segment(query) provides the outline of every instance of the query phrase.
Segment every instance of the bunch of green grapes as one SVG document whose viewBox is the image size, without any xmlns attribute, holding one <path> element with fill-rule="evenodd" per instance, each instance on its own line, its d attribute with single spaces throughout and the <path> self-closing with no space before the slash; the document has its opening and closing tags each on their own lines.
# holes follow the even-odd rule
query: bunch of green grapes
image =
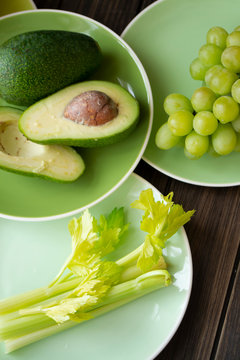
<svg viewBox="0 0 240 360">
<path fill-rule="evenodd" d="M 217 155 L 226 155 L 234 151 L 240 151 L 240 80 L 239 76 L 240 70 L 240 25 L 229 35 L 226 30 L 220 27 L 214 27 L 209 30 L 207 34 L 207 43 L 200 48 L 198 58 L 194 59 L 190 66 L 190 72 L 193 79 L 204 81 L 206 85 L 195 90 L 190 99 L 181 94 L 174 93 L 167 96 L 164 101 L 164 110 L 169 116 L 167 122 L 162 125 L 157 131 L 155 139 L 156 145 L 161 149 L 167 150 L 173 147 L 179 143 L 184 139 L 184 151 L 186 156 L 191 159 L 198 159 L 207 152 Z"/>
</svg>

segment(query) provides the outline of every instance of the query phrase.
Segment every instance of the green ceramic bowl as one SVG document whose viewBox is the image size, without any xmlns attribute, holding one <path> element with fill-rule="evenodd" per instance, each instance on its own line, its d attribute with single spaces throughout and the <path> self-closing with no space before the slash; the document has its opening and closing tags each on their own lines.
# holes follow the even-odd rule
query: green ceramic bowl
<svg viewBox="0 0 240 360">
<path fill-rule="evenodd" d="M 17 34 L 29 31 L 43 29 L 50 29 L 83 32 L 95 38 L 99 43 L 104 56 L 104 60 L 98 72 L 94 75 L 94 79 L 105 80 L 118 83 L 124 87 L 139 100 L 141 113 L 139 123 L 135 131 L 126 139 L 113 145 L 94 149 L 81 149 L 81 153 L 86 165 L 86 171 L 77 181 L 71 184 L 65 184 L 55 183 L 37 178 L 31 178 L 7 172 L 0 170 L 0 193 L 1 197 L 0 208 L 0 213 L 2 217 L 28 220 L 47 219 L 66 216 L 97 203 L 118 188 L 132 172 L 140 160 L 148 141 L 152 122 L 152 97 L 149 82 L 144 69 L 133 51 L 120 37 L 106 27 L 91 19 L 77 14 L 62 11 L 40 10 L 33 10 L 2 17 L 0 21 L 0 44 Z M 0 105 L 6 104 L 2 99 Z"/>
<path fill-rule="evenodd" d="M 182 227 L 167 243 L 165 255 L 168 265 L 168 269 L 172 276 L 172 285 L 154 292 L 100 317 L 78 325 L 75 327 L 26 347 L 8 355 L 4 354 L 4 346 L 0 343 L 0 360 L 40 360 L 44 359 L 71 360 L 81 359 L 86 360 L 151 360 L 165 347 L 176 331 L 183 317 L 189 301 L 192 283 L 192 260 L 189 245 L 185 232 Z M 30 223 L 0 219 L 1 236 L 0 273 L 8 276 L 0 276 L 0 299 L 48 284 L 54 277 L 71 251 L 71 240 L 68 230 L 68 223 L 72 217 L 44 222 L 34 222 Z M 142 215 L 142 211 L 130 208 L 130 204 L 137 199 L 141 191 L 152 187 L 155 200 L 159 200 L 160 193 L 142 178 L 132 174 L 125 183 L 106 199 L 89 210 L 98 219 L 100 214 L 107 214 L 115 207 L 125 206 L 127 219 L 130 223 L 129 232 L 115 251 L 116 259 L 132 250 L 143 242 L 145 235 L 139 228 Z"/>
<path fill-rule="evenodd" d="M 184 155 L 182 147 L 176 147 L 167 151 L 162 151 L 155 146 L 155 135 L 161 124 L 167 120 L 167 116 L 163 110 L 163 100 L 170 93 L 181 93 L 190 97 L 195 89 L 202 86 L 201 82 L 192 79 L 189 72 L 189 66 L 192 60 L 198 56 L 198 50 L 206 41 L 206 33 L 212 26 L 220 26 L 225 28 L 228 32 L 232 32 L 234 28 L 240 24 L 239 16 L 240 4 L 239 0 L 165 0 L 155 2 L 144 10 L 127 26 L 122 35 L 123 39 L 131 46 L 140 59 L 148 75 L 152 89 L 154 104 L 154 115 L 152 131 L 149 142 L 143 157 L 148 163 L 160 171 L 174 178 L 188 183 L 207 186 L 227 186 L 240 185 L 240 172 L 239 168 L 240 158 L 240 153 L 234 152 L 226 156 L 216 158 L 208 154 L 197 160 L 189 160 Z"/>
</svg>

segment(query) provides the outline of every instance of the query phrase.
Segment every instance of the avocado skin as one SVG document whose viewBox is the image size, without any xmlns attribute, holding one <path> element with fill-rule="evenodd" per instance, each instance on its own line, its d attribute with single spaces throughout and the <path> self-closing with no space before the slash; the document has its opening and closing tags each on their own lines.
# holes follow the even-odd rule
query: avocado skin
<svg viewBox="0 0 240 360">
<path fill-rule="evenodd" d="M 122 132 L 114 135 L 106 136 L 104 138 L 88 139 L 68 139 L 62 138 L 46 140 L 39 141 L 28 136 L 26 134 L 21 126 L 21 122 L 19 122 L 19 130 L 30 140 L 36 143 L 45 145 L 58 144 L 69 146 L 87 148 L 92 148 L 105 146 L 113 144 L 122 140 L 128 137 L 130 133 L 134 130 L 138 123 L 139 119 L 139 117 L 137 117 L 135 122 Z"/>
<path fill-rule="evenodd" d="M 51 182 L 58 183 L 66 184 L 75 182 L 79 177 L 74 178 L 76 179 L 67 180 L 63 180 L 48 176 L 40 174 L 36 174 L 32 172 L 27 172 L 10 168 L 3 166 L 0 163 L 0 170 L 6 171 L 12 173 L 19 175 L 23 175 L 29 177 L 39 178 L 51 181 Z"/>
<path fill-rule="evenodd" d="M 45 97 L 69 85 L 83 80 L 90 76 L 99 66 L 102 58 L 100 47 L 94 39 L 87 35 L 81 33 L 53 30 L 39 30 L 18 35 L 10 39 L 0 46 L 0 71 L 1 75 L 0 86 L 0 93 L 3 99 L 15 105 L 28 106 Z"/>
</svg>

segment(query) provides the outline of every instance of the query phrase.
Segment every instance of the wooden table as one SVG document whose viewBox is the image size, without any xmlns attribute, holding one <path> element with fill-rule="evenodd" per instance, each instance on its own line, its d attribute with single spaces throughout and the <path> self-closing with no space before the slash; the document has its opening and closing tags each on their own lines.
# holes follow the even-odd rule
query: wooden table
<svg viewBox="0 0 240 360">
<path fill-rule="evenodd" d="M 235 360 L 240 359 L 240 313 L 239 308 L 240 286 L 239 247 L 240 239 L 240 187 L 216 188 L 204 187 L 186 184 L 175 180 L 162 174 L 141 160 L 135 171 L 151 183 L 164 194 L 174 190 L 175 201 L 181 203 L 185 209 L 196 209 L 197 213 L 191 221 L 185 227 L 188 235 L 193 258 L 194 274 L 192 292 L 189 305 L 181 325 L 173 338 L 157 358 L 159 360 L 199 360 L 217 359 Z M 147 0 L 36 0 L 35 2 L 38 8 L 48 8 L 72 11 L 92 18 L 104 24 L 117 33 L 120 34 L 131 20 L 143 9 L 155 1 Z M 240 171 L 238 166 L 235 171 Z"/>
</svg>

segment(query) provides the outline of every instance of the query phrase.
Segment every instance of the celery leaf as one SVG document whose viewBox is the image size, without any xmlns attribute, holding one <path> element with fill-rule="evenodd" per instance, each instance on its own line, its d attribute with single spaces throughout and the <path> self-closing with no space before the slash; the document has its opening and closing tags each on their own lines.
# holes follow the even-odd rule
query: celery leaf
<svg viewBox="0 0 240 360">
<path fill-rule="evenodd" d="M 138 200 L 135 201 L 130 205 L 134 208 L 140 209 L 144 211 L 140 227 L 143 231 L 148 233 L 146 236 L 139 255 L 137 264 L 140 269 L 144 272 L 151 270 L 153 267 L 159 260 L 162 255 L 162 250 L 165 245 L 165 241 L 175 234 L 179 228 L 189 221 L 195 210 L 191 211 L 185 212 L 181 206 L 172 202 L 173 193 L 171 193 L 166 196 L 161 195 L 160 201 L 155 201 L 153 195 L 152 189 L 148 189 L 141 192 Z"/>
</svg>

